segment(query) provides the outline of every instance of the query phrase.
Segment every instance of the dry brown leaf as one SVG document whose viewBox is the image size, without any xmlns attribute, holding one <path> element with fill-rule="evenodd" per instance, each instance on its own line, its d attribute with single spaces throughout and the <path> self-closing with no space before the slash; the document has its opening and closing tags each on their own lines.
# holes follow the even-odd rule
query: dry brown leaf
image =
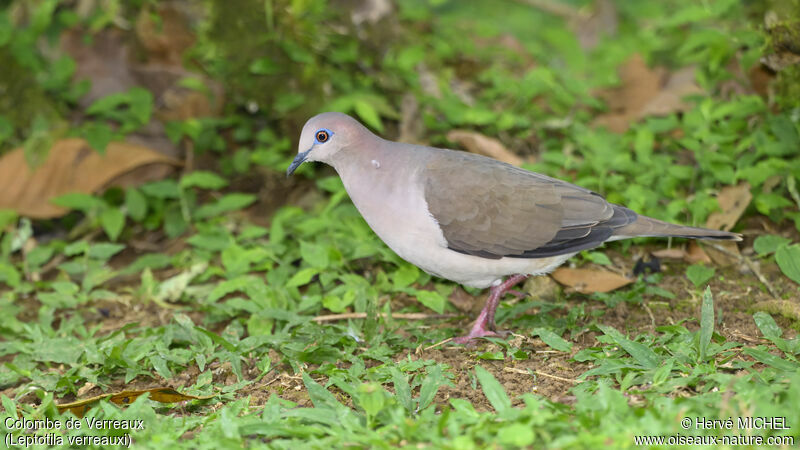
<svg viewBox="0 0 800 450">
<path fill-rule="evenodd" d="M 699 263 L 703 263 L 710 264 L 712 260 L 699 244 L 695 240 L 691 240 L 688 246 L 688 250 L 685 256 L 685 261 L 691 264 Z"/>
<path fill-rule="evenodd" d="M 169 4 L 161 4 L 154 7 L 145 7 L 141 9 L 135 25 L 136 37 L 147 51 L 149 59 L 178 66 L 181 65 L 183 53 L 194 44 L 195 38 L 189 26 L 186 16 L 174 6 Z M 159 18 L 154 20 L 154 13 Z"/>
<path fill-rule="evenodd" d="M 670 248 L 668 249 L 664 249 L 651 252 L 652 256 L 663 259 L 684 259 L 686 256 L 686 251 L 680 248 Z"/>
<path fill-rule="evenodd" d="M 197 396 L 182 394 L 170 388 L 151 388 L 153 389 L 124 391 L 117 393 L 109 393 L 82 400 L 64 404 L 56 405 L 60 414 L 69 411 L 78 417 L 82 417 L 96 402 L 106 399 L 118 405 L 124 405 L 132 403 L 140 396 L 146 393 L 150 393 L 150 399 L 156 401 L 163 403 L 175 403 L 188 400 L 212 398 L 214 396 Z"/>
<path fill-rule="evenodd" d="M 722 267 L 726 267 L 739 263 L 741 256 L 737 243 L 730 241 L 712 241 L 706 246 L 705 250 L 708 255 L 715 264 Z M 720 250 L 714 247 L 719 247 L 725 250 Z"/>
<path fill-rule="evenodd" d="M 491 157 L 498 160 L 517 166 L 523 164 L 523 159 L 518 156 L 509 150 L 498 140 L 481 134 L 476 132 L 465 130 L 452 130 L 447 135 L 448 140 L 458 143 L 471 152 Z"/>
<path fill-rule="evenodd" d="M 620 86 L 598 94 L 607 101 L 609 112 L 598 117 L 594 122 L 594 126 L 605 126 L 610 130 L 616 132 L 624 132 L 630 123 L 660 89 L 664 70 L 660 68 L 650 69 L 640 54 L 634 54 L 620 69 Z"/>
<path fill-rule="evenodd" d="M 664 67 L 649 68 L 640 55 L 634 54 L 620 69 L 620 86 L 597 94 L 608 103 L 609 112 L 600 116 L 592 123 L 596 126 L 604 126 L 612 131 L 620 133 L 626 131 L 630 123 L 649 115 L 664 115 L 685 110 L 690 106 L 682 100 L 687 95 L 703 93 L 702 89 L 695 83 L 694 67 L 686 67 L 668 75 Z"/>
<path fill-rule="evenodd" d="M 452 292 L 448 298 L 448 301 L 460 311 L 463 312 L 470 312 L 479 302 L 476 301 L 476 298 L 470 295 L 460 287 L 456 287 Z"/>
<path fill-rule="evenodd" d="M 585 294 L 597 292 L 608 292 L 616 289 L 631 283 L 636 280 L 633 278 L 628 278 L 616 273 L 600 269 L 575 269 L 562 267 L 555 270 L 551 275 L 556 281 L 577 291 Z"/>
<path fill-rule="evenodd" d="M 532 276 L 526 280 L 523 287 L 523 291 L 529 294 L 531 298 L 545 300 L 551 300 L 556 298 L 559 290 L 560 289 L 558 285 L 551 277 L 543 276 Z"/>
<path fill-rule="evenodd" d="M 721 210 L 711 214 L 707 220 L 706 225 L 707 228 L 723 230 L 729 231 L 737 222 L 748 206 L 752 198 L 749 183 L 743 182 L 735 186 L 727 186 L 720 191 L 717 200 Z"/>
<path fill-rule="evenodd" d="M 703 90 L 699 87 L 695 81 L 695 67 L 685 67 L 673 73 L 669 76 L 665 85 L 644 107 L 637 115 L 637 119 L 651 115 L 667 115 L 675 112 L 687 110 L 690 106 L 682 100 L 684 97 L 696 94 L 702 94 Z"/>
<path fill-rule="evenodd" d="M 40 219 L 57 217 L 67 213 L 65 209 L 50 203 L 50 199 L 67 193 L 76 192 L 89 194 L 112 185 L 119 185 L 114 182 L 124 174 L 146 166 L 154 170 L 140 172 L 140 178 L 133 180 L 127 177 L 127 185 L 138 184 L 156 179 L 153 174 L 162 177 L 164 166 L 173 167 L 180 165 L 178 161 L 144 147 L 122 142 L 113 142 L 108 145 L 104 156 L 90 148 L 84 139 L 70 138 L 55 142 L 43 164 L 35 168 L 29 167 L 25 159 L 22 148 L 15 149 L 0 158 L 0 208 L 15 209 L 20 215 Z"/>
</svg>

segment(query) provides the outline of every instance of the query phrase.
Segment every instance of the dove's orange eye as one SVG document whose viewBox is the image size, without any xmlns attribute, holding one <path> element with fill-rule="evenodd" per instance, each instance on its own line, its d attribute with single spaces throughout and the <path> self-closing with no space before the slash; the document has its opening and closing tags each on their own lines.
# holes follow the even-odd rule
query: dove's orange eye
<svg viewBox="0 0 800 450">
<path fill-rule="evenodd" d="M 318 130 L 315 137 L 318 143 L 324 143 L 329 140 L 330 135 L 328 131 L 326 130 Z"/>
</svg>

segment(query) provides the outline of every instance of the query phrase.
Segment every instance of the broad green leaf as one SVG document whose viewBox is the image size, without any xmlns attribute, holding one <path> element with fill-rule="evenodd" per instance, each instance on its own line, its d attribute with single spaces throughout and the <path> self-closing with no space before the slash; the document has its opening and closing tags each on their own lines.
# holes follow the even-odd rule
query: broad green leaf
<svg viewBox="0 0 800 450">
<path fill-rule="evenodd" d="M 765 364 L 778 369 L 791 372 L 793 373 L 800 370 L 800 366 L 798 363 L 781 358 L 766 351 L 760 348 L 744 348 L 742 352 Z"/>
<path fill-rule="evenodd" d="M 89 245 L 88 256 L 91 258 L 102 260 L 106 260 L 123 250 L 126 246 L 122 244 L 102 243 L 98 243 Z"/>
<path fill-rule="evenodd" d="M 251 194 L 235 193 L 225 195 L 215 202 L 210 204 L 203 205 L 195 211 L 195 218 L 202 219 L 218 216 L 224 213 L 245 208 L 251 204 L 256 200 L 256 196 Z"/>
<path fill-rule="evenodd" d="M 764 336 L 766 338 L 771 340 L 782 337 L 782 329 L 779 327 L 770 314 L 760 311 L 753 314 L 754 320 L 757 326 Z"/>
<path fill-rule="evenodd" d="M 206 171 L 194 171 L 181 178 L 180 182 L 180 186 L 184 188 L 192 187 L 196 187 L 213 190 L 220 189 L 228 185 L 228 183 L 225 179 L 214 173 Z"/>
<path fill-rule="evenodd" d="M 355 101 L 353 106 L 356 113 L 367 125 L 379 132 L 383 132 L 384 130 L 382 122 L 377 111 L 368 100 L 359 99 Z"/>
<path fill-rule="evenodd" d="M 125 205 L 128 215 L 135 221 L 140 222 L 145 218 L 147 211 L 147 201 L 145 196 L 138 189 L 132 188 L 126 189 L 125 198 Z"/>
<path fill-rule="evenodd" d="M 107 208 L 106 203 L 100 199 L 88 194 L 76 193 L 69 193 L 51 199 L 51 203 L 68 209 L 79 210 L 84 212 L 97 211 Z"/>
<path fill-rule="evenodd" d="M 443 312 L 445 306 L 446 300 L 442 295 L 435 291 L 416 290 L 415 295 L 418 301 L 427 307 L 431 309 L 440 314 Z"/>
<path fill-rule="evenodd" d="M 791 242 L 789 239 L 775 235 L 763 235 L 756 238 L 753 244 L 754 249 L 758 255 L 763 256 L 774 252 L 783 245 Z"/>
<path fill-rule="evenodd" d="M 714 309 L 713 298 L 709 287 L 707 287 L 703 294 L 700 325 L 701 325 L 699 337 L 699 355 L 700 361 L 705 361 L 707 354 L 709 344 L 710 344 L 714 329 Z"/>
<path fill-rule="evenodd" d="M 112 241 L 116 241 L 124 227 L 125 221 L 125 216 L 121 210 L 116 208 L 108 208 L 100 216 L 100 222 L 102 227 L 106 234 Z"/>
<path fill-rule="evenodd" d="M 414 409 L 408 378 L 395 366 L 391 366 L 390 371 L 395 392 L 395 396 L 400 404 L 405 408 L 407 412 L 412 413 Z"/>
<path fill-rule="evenodd" d="M 781 246 L 776 250 L 775 257 L 777 263 L 784 275 L 785 275 L 796 283 L 800 284 L 800 245 L 795 244 L 790 246 Z"/>
<path fill-rule="evenodd" d="M 90 123 L 83 129 L 83 135 L 89 144 L 89 146 L 100 154 L 104 154 L 108 145 L 112 140 L 114 136 L 113 131 L 110 126 L 104 123 Z"/>
<path fill-rule="evenodd" d="M 315 381 L 304 371 L 302 374 L 302 379 L 311 400 L 315 407 L 324 409 L 341 410 L 343 406 L 329 391 Z"/>
<path fill-rule="evenodd" d="M 402 289 L 414 283 L 419 278 L 419 270 L 416 266 L 409 264 L 402 264 L 398 269 L 391 274 L 391 278 L 395 289 Z"/>
<path fill-rule="evenodd" d="M 446 382 L 441 365 L 437 364 L 427 368 L 426 375 L 423 379 L 420 386 L 420 392 L 418 400 L 418 410 L 423 410 L 429 406 L 433 400 L 441 385 Z"/>
<path fill-rule="evenodd" d="M 686 268 L 686 274 L 689 279 L 695 286 L 695 287 L 699 287 L 704 284 L 712 278 L 716 270 L 712 267 L 708 267 L 701 265 L 692 265 Z"/>
<path fill-rule="evenodd" d="M 628 339 L 613 327 L 604 325 L 598 325 L 598 328 L 611 338 L 637 361 L 642 366 L 649 369 L 655 369 L 659 364 L 659 357 L 648 347 L 640 343 Z"/>
<path fill-rule="evenodd" d="M 542 340 L 546 344 L 552 348 L 564 352 L 570 352 L 573 344 L 565 340 L 561 337 L 554 333 L 550 330 L 545 328 L 535 328 L 533 331 L 533 336 L 538 335 Z"/>
<path fill-rule="evenodd" d="M 295 273 L 289 280 L 286 285 L 286 287 L 296 287 L 304 285 L 310 282 L 313 277 L 319 273 L 320 269 L 318 268 L 304 268 Z"/>
<path fill-rule="evenodd" d="M 504 388 L 491 373 L 479 365 L 475 365 L 475 373 L 486 397 L 497 413 L 502 417 L 512 410 L 511 401 Z"/>
</svg>

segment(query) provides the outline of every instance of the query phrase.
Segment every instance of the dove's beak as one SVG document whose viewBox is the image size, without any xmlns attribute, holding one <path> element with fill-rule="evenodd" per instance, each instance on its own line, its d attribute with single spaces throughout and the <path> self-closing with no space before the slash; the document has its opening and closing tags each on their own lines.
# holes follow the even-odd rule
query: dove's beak
<svg viewBox="0 0 800 450">
<path fill-rule="evenodd" d="M 287 177 L 293 174 L 298 167 L 305 161 L 311 149 L 307 150 L 298 154 L 287 169 Z"/>
</svg>

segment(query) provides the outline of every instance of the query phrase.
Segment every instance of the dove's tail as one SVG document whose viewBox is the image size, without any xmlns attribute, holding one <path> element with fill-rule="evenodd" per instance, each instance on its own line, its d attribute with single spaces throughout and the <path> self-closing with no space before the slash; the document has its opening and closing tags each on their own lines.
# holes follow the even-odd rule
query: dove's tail
<svg viewBox="0 0 800 450">
<path fill-rule="evenodd" d="M 669 223 L 648 217 L 639 215 L 634 222 L 629 224 L 615 229 L 611 240 L 638 237 L 677 237 L 697 239 L 707 239 L 741 241 L 742 239 L 741 234 L 724 231 L 695 227 L 683 226 Z"/>
</svg>

